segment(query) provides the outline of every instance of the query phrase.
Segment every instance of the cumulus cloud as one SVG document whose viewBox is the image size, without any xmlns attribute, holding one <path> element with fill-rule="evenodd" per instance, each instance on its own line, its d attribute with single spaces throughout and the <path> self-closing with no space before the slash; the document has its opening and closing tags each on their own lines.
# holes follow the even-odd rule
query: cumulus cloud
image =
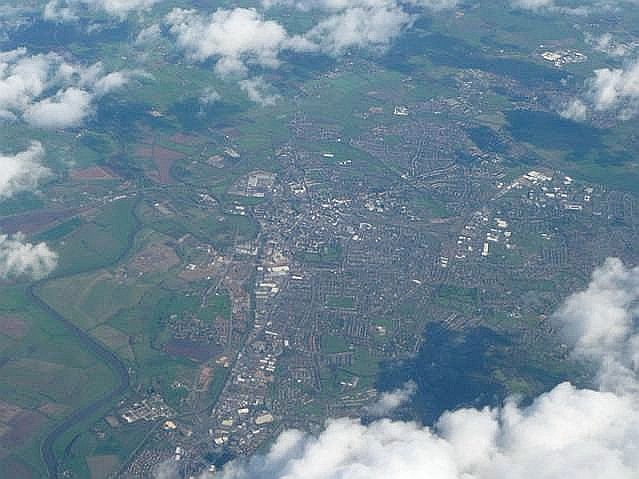
<svg viewBox="0 0 639 479">
<path fill-rule="evenodd" d="M 233 75 L 245 75 L 250 64 L 268 68 L 277 68 L 280 62 L 278 57 L 281 51 L 287 49 L 298 50 L 310 46 L 301 39 L 290 37 L 280 24 L 272 20 L 265 20 L 254 8 L 219 9 L 209 15 L 200 15 L 196 11 L 176 8 L 167 15 L 166 19 L 170 32 L 175 36 L 178 46 L 185 51 L 190 59 L 196 61 L 215 60 L 215 70 L 220 76 Z"/>
<path fill-rule="evenodd" d="M 179 471 L 179 462 L 172 458 L 166 460 L 159 463 L 153 470 L 153 479 L 175 479 L 181 477 Z M 214 479 L 217 477 L 214 472 L 210 472 L 205 469 L 196 476 L 188 476 L 195 479 Z"/>
<path fill-rule="evenodd" d="M 199 100 L 202 105 L 210 105 L 215 103 L 221 100 L 221 94 L 216 90 L 212 88 L 205 88 L 200 96 Z"/>
<path fill-rule="evenodd" d="M 510 0 L 510 4 L 514 8 L 528 10 L 536 13 L 547 14 L 561 14 L 579 16 L 599 15 L 612 12 L 617 13 L 623 12 L 623 8 L 631 8 L 636 7 L 637 0 L 584 0 L 577 2 L 569 0 Z"/>
<path fill-rule="evenodd" d="M 457 3 L 457 0 L 410 0 L 409 3 L 432 10 L 437 11 L 449 9 L 456 7 Z"/>
<path fill-rule="evenodd" d="M 49 274 L 57 266 L 57 254 L 48 248 L 45 243 L 32 244 L 26 241 L 23 233 L 17 233 L 12 236 L 0 233 L 0 279 L 10 279 L 24 277 L 39 279 Z M 0 154 L 0 165 L 2 169 L 0 173 L 0 200 L 4 200 L 22 191 L 32 191 L 36 189 L 41 181 L 51 175 L 51 171 L 42 164 L 44 149 L 39 142 L 33 141 L 27 150 L 12 155 Z"/>
<path fill-rule="evenodd" d="M 587 107 L 585 103 L 580 99 L 576 98 L 568 102 L 564 109 L 559 112 L 562 117 L 573 120 L 578 121 L 584 121 L 587 117 Z"/>
<path fill-rule="evenodd" d="M 0 5 L 0 40 L 4 41 L 8 41 L 11 33 L 25 25 L 29 24 L 36 13 L 34 7 L 22 5 L 8 5 L 7 3 Z"/>
<path fill-rule="evenodd" d="M 0 172 L 0 200 L 8 198 L 21 191 L 32 191 L 36 189 L 41 181 L 51 175 L 51 171 L 42 164 L 42 160 L 44 156 L 44 149 L 39 142 L 34 141 L 27 150 L 18 153 L 14 155 L 4 155 L 0 154 L 0 164 L 3 168 Z"/>
<path fill-rule="evenodd" d="M 410 27 L 418 16 L 413 13 L 408 13 L 404 7 L 438 10 L 453 7 L 457 0 L 408 0 L 402 4 L 397 0 L 262 0 L 262 6 L 266 8 L 276 5 L 286 6 L 303 10 L 320 10 L 324 13 L 319 21 L 304 34 L 290 35 L 282 25 L 276 21 L 267 19 L 254 8 L 219 9 L 210 14 L 202 14 L 192 9 L 175 8 L 165 16 L 165 22 L 179 49 L 183 51 L 190 61 L 214 61 L 214 70 L 219 76 L 236 78 L 241 89 L 246 92 L 251 100 L 263 106 L 273 105 L 278 98 L 264 82 L 261 77 L 248 78 L 250 68 L 273 69 L 279 67 L 281 53 L 285 51 L 302 52 L 320 52 L 334 56 L 340 56 L 352 49 L 368 49 L 383 50 L 406 29 Z M 147 37 L 144 30 L 138 39 L 140 43 Z M 159 34 L 159 28 L 151 33 Z"/>
<path fill-rule="evenodd" d="M 307 33 L 307 38 L 319 45 L 321 50 L 332 55 L 340 55 L 349 49 L 358 48 L 384 48 L 404 30 L 412 24 L 414 17 L 395 4 L 351 7 L 332 15 L 321 21 Z"/>
<path fill-rule="evenodd" d="M 560 14 L 578 16 L 585 16 L 600 11 L 609 9 L 609 6 L 606 2 L 592 1 L 583 2 L 579 5 L 569 2 L 555 2 L 555 0 L 510 0 L 512 8 L 527 10 L 537 13 L 544 14 Z"/>
<path fill-rule="evenodd" d="M 27 122 L 34 126 L 42 128 L 61 128 L 75 126 L 79 125 L 91 112 L 91 106 L 92 96 L 86 91 L 76 88 L 69 88 L 67 89 L 58 91 L 54 96 L 46 98 L 40 101 L 28 106 L 24 112 L 23 117 Z"/>
<path fill-rule="evenodd" d="M 156 42 L 160 40 L 161 36 L 161 27 L 157 24 L 153 24 L 140 31 L 136 38 L 135 44 L 145 46 Z"/>
<path fill-rule="evenodd" d="M 266 0 L 268 6 L 274 3 L 284 3 L 303 10 L 321 10 L 329 12 L 328 16 L 318 22 L 304 37 L 316 44 L 322 52 L 338 57 L 351 49 L 384 49 L 404 31 L 410 27 L 418 16 L 417 9 L 427 9 L 433 11 L 438 11 L 456 7 L 456 0 L 283 0 Z M 407 12 L 409 6 L 412 13 Z"/>
<path fill-rule="evenodd" d="M 517 8 L 532 10 L 539 10 L 544 8 L 553 7 L 554 5 L 554 0 L 512 0 L 512 5 Z"/>
<path fill-rule="evenodd" d="M 58 22 L 68 22 L 78 20 L 83 11 L 91 11 L 103 12 L 109 15 L 124 20 L 131 12 L 147 10 L 160 0 L 50 0 L 44 7 L 43 15 L 46 20 Z"/>
<path fill-rule="evenodd" d="M 594 70 L 594 75 L 585 82 L 585 88 L 580 98 L 571 100 L 561 114 L 574 119 L 585 119 L 588 111 L 593 110 L 597 112 L 611 112 L 621 119 L 626 120 L 635 116 L 639 109 L 639 59 L 621 68 L 606 68 Z"/>
<path fill-rule="evenodd" d="M 635 389 L 639 384 L 635 375 L 639 369 L 639 334 L 637 326 L 639 315 L 639 266 L 628 270 L 619 259 L 610 258 L 593 273 L 591 282 L 587 289 L 568 298 L 557 314 L 566 335 L 573 345 L 575 356 L 591 361 L 599 366 L 599 382 L 604 389 L 615 391 Z"/>
<path fill-rule="evenodd" d="M 624 57 L 628 52 L 630 48 L 627 44 L 617 42 L 613 37 L 611 33 L 605 33 L 597 36 L 586 33 L 585 36 L 585 41 L 591 45 L 596 50 L 607 54 L 613 57 Z"/>
<path fill-rule="evenodd" d="M 413 23 L 417 16 L 416 8 L 437 11 L 452 8 L 456 5 L 456 0 L 409 0 L 405 1 L 393 0 L 264 0 L 263 5 L 267 8 L 277 4 L 285 5 L 302 10 L 319 10 L 329 13 L 303 36 L 325 53 L 335 56 L 342 55 L 346 50 L 368 48 L 383 49 Z M 407 7 L 411 8 L 414 13 L 408 13 Z"/>
<path fill-rule="evenodd" d="M 51 0 L 45 4 L 43 11 L 43 17 L 45 20 L 60 23 L 65 23 L 79 20 L 78 6 L 72 6 L 72 4 L 55 0 Z"/>
<path fill-rule="evenodd" d="M 569 476 L 586 479 L 635 478 L 638 465 L 632 442 L 636 445 L 639 414 L 632 404 L 613 394 L 579 390 L 568 384 L 562 384 L 527 408 L 511 404 L 498 411 L 465 409 L 444 415 L 432 429 L 413 423 L 383 419 L 366 426 L 353 419 L 330 420 L 320 436 L 312 437 L 293 430 L 283 433 L 267 455 L 254 458 L 246 463 L 236 462 L 226 467 L 221 474 L 221 479 L 247 479 L 257 477 L 264 479 L 338 479 L 426 478 L 433 479 L 564 479 Z"/>
<path fill-rule="evenodd" d="M 178 468 L 178 463 L 173 459 L 169 459 L 159 463 L 153 470 L 153 475 L 154 479 L 172 479 L 178 476 L 179 473 Z"/>
<path fill-rule="evenodd" d="M 229 463 L 218 476 L 222 479 L 342 479 L 423 478 L 436 479 L 563 479 L 570 477 L 585 479 L 631 479 L 639 476 L 639 392 L 636 375 L 639 364 L 639 339 L 636 325 L 639 296 L 639 268 L 626 268 L 619 260 L 610 259 L 595 272 L 587 289 L 568 298 L 554 316 L 554 320 L 564 332 L 577 357 L 593 362 L 600 369 L 598 389 L 580 389 L 565 381 L 525 406 L 510 398 L 500 408 L 462 409 L 445 413 L 431 428 L 417 423 L 381 419 L 366 425 L 357 420 L 345 418 L 329 420 L 320 435 L 309 435 L 296 430 L 285 431 L 277 439 L 268 453 Z"/>
<path fill-rule="evenodd" d="M 346 10 L 350 8 L 359 8 L 363 7 L 372 8 L 381 8 L 391 6 L 400 6 L 400 4 L 407 4 L 436 11 L 452 8 L 456 6 L 458 0 L 408 0 L 404 1 L 388 0 L 263 0 L 262 4 L 266 9 L 276 5 L 283 5 L 293 7 L 297 9 L 305 11 L 310 10 L 318 10 L 337 11 Z"/>
<path fill-rule="evenodd" d="M 593 105 L 596 110 L 618 110 L 620 115 L 625 118 L 633 115 L 637 110 L 639 98 L 639 60 L 623 68 L 610 69 L 608 68 L 595 70 L 592 78 L 588 80 L 587 85 L 588 90 L 586 95 L 592 101 Z"/>
<path fill-rule="evenodd" d="M 34 126 L 45 128 L 61 128 L 77 126 L 93 112 L 94 102 L 102 96 L 123 86 L 135 72 L 113 72 L 105 74 L 103 66 L 100 62 L 87 66 L 70 63 L 56 53 L 29 55 L 24 47 L 14 50 L 0 53 L 0 119 L 11 120 L 23 119 Z"/>
<path fill-rule="evenodd" d="M 266 20 L 255 8 L 220 9 L 209 15 L 198 14 L 195 10 L 174 9 L 165 17 L 169 30 L 175 37 L 178 45 L 192 61 L 214 60 L 216 72 L 222 76 L 229 75 L 246 76 L 249 66 L 254 65 L 265 68 L 277 68 L 280 63 L 279 55 L 282 51 L 313 52 L 319 51 L 336 57 L 351 49 L 383 49 L 413 23 L 417 17 L 417 13 L 408 13 L 407 8 L 424 8 L 437 11 L 456 6 L 456 0 L 410 0 L 403 2 L 396 0 L 263 0 L 262 6 L 268 8 L 277 5 L 304 10 L 320 10 L 323 14 L 318 22 L 305 33 L 300 35 L 290 35 L 282 25 L 273 20 Z"/>
<path fill-rule="evenodd" d="M 49 249 L 45 243 L 34 244 L 27 242 L 23 234 L 19 233 L 11 236 L 4 234 L 0 234 L 0 278 L 5 279 L 20 277 L 29 277 L 35 279 L 40 279 L 51 273 L 56 266 L 58 257 L 56 253 Z"/>
<path fill-rule="evenodd" d="M 416 383 L 412 381 L 407 381 L 402 387 L 389 392 L 382 393 L 376 402 L 367 408 L 367 413 L 373 416 L 381 417 L 386 416 L 401 406 L 408 402 L 415 393 L 417 389 Z"/>
<path fill-rule="evenodd" d="M 262 77 L 254 77 L 256 78 L 245 79 L 238 82 L 241 90 L 247 93 L 248 98 L 252 101 L 262 106 L 271 106 L 275 105 L 280 96 L 275 93 L 272 93 L 272 87 L 264 81 Z"/>
</svg>

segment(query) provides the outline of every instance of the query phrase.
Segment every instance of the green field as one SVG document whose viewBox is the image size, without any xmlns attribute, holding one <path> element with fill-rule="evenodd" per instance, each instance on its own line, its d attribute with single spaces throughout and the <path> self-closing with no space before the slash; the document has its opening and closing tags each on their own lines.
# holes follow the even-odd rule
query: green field
<svg viewBox="0 0 639 479">
<path fill-rule="evenodd" d="M 30 469 L 33 478 L 40 477 L 44 474 L 40 460 L 39 443 L 46 431 L 71 411 L 101 396 L 113 387 L 115 378 L 110 370 L 82 347 L 79 342 L 59 323 L 45 312 L 30 304 L 28 295 L 23 286 L 3 286 L 0 290 L 0 355 L 1 361 L 0 374 L 4 380 L 0 382 L 0 398 L 6 403 L 22 408 L 22 415 L 31 414 L 30 422 L 15 428 L 16 439 L 8 449 L 8 455 L 0 459 L 0 470 L 9 471 L 21 464 Z"/>
<path fill-rule="evenodd" d="M 137 221 L 133 213 L 136 199 L 123 199 L 108 204 L 98 211 L 94 217 L 85 219 L 82 225 L 77 228 L 70 234 L 59 240 L 55 247 L 60 257 L 58 266 L 55 272 L 55 276 L 65 276 L 81 272 L 94 270 L 111 264 L 119 259 L 128 250 L 137 226 Z"/>
</svg>

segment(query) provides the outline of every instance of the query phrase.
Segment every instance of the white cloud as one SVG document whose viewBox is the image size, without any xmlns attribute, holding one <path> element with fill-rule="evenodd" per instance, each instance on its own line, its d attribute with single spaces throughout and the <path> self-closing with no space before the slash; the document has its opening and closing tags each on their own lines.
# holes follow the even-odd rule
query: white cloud
<svg viewBox="0 0 639 479">
<path fill-rule="evenodd" d="M 624 9 L 636 8 L 637 0 L 583 0 L 579 2 L 568 0 L 510 0 L 510 4 L 514 8 L 529 10 L 536 13 L 545 14 L 554 14 L 580 16 L 599 15 L 611 13 L 617 14 L 622 13 Z"/>
<path fill-rule="evenodd" d="M 27 122 L 36 127 L 43 128 L 57 128 L 74 127 L 80 125 L 84 119 L 91 113 L 91 104 L 92 98 L 90 94 L 83 90 L 76 88 L 68 88 L 57 92 L 53 97 L 49 97 L 34 103 L 27 107 L 24 112 L 23 117 Z"/>
<path fill-rule="evenodd" d="M 553 14 L 579 16 L 586 16 L 596 12 L 606 10 L 610 7 L 604 2 L 593 1 L 585 2 L 579 5 L 568 2 L 555 2 L 555 0 L 510 0 L 512 8 L 527 10 L 537 13 L 544 14 Z"/>
<path fill-rule="evenodd" d="M 367 413 L 373 416 L 380 417 L 386 416 L 401 406 L 408 402 L 415 393 L 417 389 L 416 383 L 412 381 L 407 381 L 402 387 L 389 392 L 385 392 L 381 394 L 377 401 L 366 409 Z"/>
<path fill-rule="evenodd" d="M 415 423 L 382 419 L 366 425 L 357 420 L 344 418 L 329 420 L 323 432 L 316 436 L 293 430 L 283 432 L 266 455 L 257 455 L 246 461 L 237 460 L 227 465 L 219 475 L 220 479 L 380 479 L 390 477 L 397 479 L 561 479 L 576 477 L 583 479 L 636 479 L 639 475 L 639 392 L 636 375 L 639 364 L 639 339 L 636 322 L 639 311 L 639 268 L 628 269 L 618 260 L 610 260 L 596 270 L 587 289 L 568 298 L 554 317 L 578 357 L 591 361 L 600 367 L 600 387 L 596 389 L 580 389 L 566 382 L 539 396 L 530 405 L 524 406 L 509 398 L 501 408 L 463 409 L 445 413 L 431 428 Z"/>
<path fill-rule="evenodd" d="M 622 116 L 626 117 L 635 113 L 638 106 L 639 96 L 639 60 L 623 68 L 611 69 L 607 68 L 595 70 L 592 78 L 587 81 L 587 96 L 592 102 L 595 109 L 600 111 L 605 110 L 618 110 Z"/>
<path fill-rule="evenodd" d="M 410 6 L 437 11 L 451 8 L 456 5 L 456 0 L 409 0 L 405 1 L 395 0 L 264 0 L 263 5 L 268 8 L 274 5 L 284 5 L 301 10 L 321 10 L 329 13 L 303 36 L 325 53 L 336 56 L 341 55 L 349 49 L 361 49 L 366 48 L 383 49 L 413 23 L 418 13 L 408 13 L 406 7 Z"/>
<path fill-rule="evenodd" d="M 374 8 L 378 9 L 388 7 L 398 7 L 402 4 L 408 4 L 436 11 L 452 8 L 456 6 L 458 0 L 408 0 L 404 1 L 392 0 L 262 0 L 262 4 L 266 9 L 276 5 L 283 5 L 293 7 L 302 11 L 315 10 L 340 11 L 352 8 Z"/>
<path fill-rule="evenodd" d="M 413 423 L 383 419 L 365 426 L 353 419 L 330 420 L 320 436 L 312 437 L 293 430 L 283 433 L 267 455 L 256 457 L 246 463 L 236 462 L 226 467 L 220 475 L 221 479 L 247 479 L 257 477 L 264 479 L 382 479 L 390 477 L 397 479 L 427 478 L 432 479 L 563 479 L 571 476 L 586 479 L 629 479 L 636 476 L 638 464 L 634 449 L 638 441 L 639 412 L 631 402 L 612 394 L 576 389 L 565 382 L 539 398 L 529 407 L 523 408 L 511 403 L 500 410 L 481 410 L 465 409 L 445 414 L 432 429 Z"/>
<path fill-rule="evenodd" d="M 275 105 L 280 96 L 275 93 L 272 93 L 272 87 L 264 81 L 262 77 L 255 77 L 255 78 L 240 80 L 238 83 L 241 89 L 246 92 L 250 100 L 262 106 L 271 106 Z"/>
<path fill-rule="evenodd" d="M 0 118 L 7 120 L 23 119 L 36 127 L 49 128 L 61 128 L 77 126 L 93 112 L 94 102 L 102 96 L 114 90 L 122 87 L 135 72 L 112 72 L 105 75 L 103 65 L 99 62 L 89 66 L 70 63 L 56 53 L 29 55 L 26 49 L 21 48 L 14 50 L 0 53 Z"/>
<path fill-rule="evenodd" d="M 316 24 L 302 35 L 289 35 L 283 26 L 274 20 L 265 20 L 257 10 L 250 8 L 220 9 L 209 15 L 198 14 L 195 10 L 175 9 L 166 16 L 166 21 L 180 48 L 186 52 L 187 57 L 194 61 L 214 60 L 216 72 L 220 75 L 247 75 L 249 66 L 254 65 L 266 68 L 277 68 L 280 63 L 279 54 L 285 50 L 302 52 L 321 51 L 330 55 L 340 56 L 350 49 L 383 49 L 413 23 L 417 15 L 406 11 L 407 6 L 441 10 L 455 6 L 457 0 L 409 0 L 403 3 L 396 0 L 263 0 L 262 5 L 266 8 L 278 5 L 305 10 L 318 10 L 325 13 Z"/>
<path fill-rule="evenodd" d="M 49 75 L 49 57 L 42 55 L 28 57 L 24 49 L 0 53 L 0 117 L 11 118 L 15 116 L 13 111 L 23 109 L 32 99 L 41 95 L 46 88 Z"/>
<path fill-rule="evenodd" d="M 20 277 L 29 277 L 35 279 L 40 279 L 51 273 L 56 266 L 58 257 L 56 253 L 49 249 L 45 243 L 32 244 L 26 241 L 23 234 L 19 233 L 12 236 L 4 234 L 0 234 L 0 278 L 5 279 Z"/>
<path fill-rule="evenodd" d="M 200 15 L 196 11 L 176 8 L 169 13 L 166 18 L 170 31 L 176 38 L 178 46 L 183 49 L 191 60 L 200 61 L 211 59 L 216 61 L 215 70 L 220 76 L 233 75 L 246 75 L 249 64 L 269 68 L 277 68 L 280 63 L 278 56 L 282 50 L 289 49 L 297 50 L 305 46 L 305 42 L 299 38 L 291 38 L 280 24 L 272 20 L 264 20 L 256 10 L 251 8 L 236 8 L 232 10 L 220 9 L 209 15 Z"/>
<path fill-rule="evenodd" d="M 92 11 L 103 12 L 109 15 L 123 20 L 132 12 L 148 10 L 160 0 L 50 0 L 45 6 L 43 15 L 46 20 L 58 22 L 78 21 L 80 14 L 84 11 Z"/>
<path fill-rule="evenodd" d="M 156 42 L 160 40 L 161 36 L 161 27 L 157 24 L 153 24 L 140 31 L 136 38 L 135 44 L 140 45 L 148 45 Z"/>
<path fill-rule="evenodd" d="M 629 52 L 630 48 L 627 44 L 617 42 L 613 37 L 611 33 L 605 33 L 599 36 L 595 36 L 587 33 L 585 35 L 585 41 L 591 45 L 592 45 L 595 50 L 605 53 L 613 57 L 623 57 Z"/>
<path fill-rule="evenodd" d="M 554 5 L 554 0 L 512 0 L 511 4 L 512 3 L 514 7 L 531 10 L 539 10 L 544 8 L 553 7 Z"/>
<path fill-rule="evenodd" d="M 584 121 L 587 117 L 587 106 L 582 100 L 578 99 L 573 99 L 566 105 L 564 109 L 560 111 L 560 115 L 565 118 L 577 121 Z"/>
<path fill-rule="evenodd" d="M 91 82 L 94 93 L 99 97 L 121 88 L 129 81 L 129 73 L 124 73 L 120 71 L 116 71 L 100 77 L 93 82 Z"/>
<path fill-rule="evenodd" d="M 261 76 L 247 78 L 250 66 L 274 69 L 280 65 L 279 54 L 285 50 L 310 50 L 315 48 L 310 42 L 301 37 L 291 37 L 279 23 L 271 20 L 265 20 L 254 8 L 219 9 L 209 15 L 202 15 L 193 10 L 175 8 L 165 17 L 170 33 L 175 36 L 178 47 L 182 49 L 191 61 L 200 61 L 213 60 L 215 64 L 215 72 L 222 77 L 235 77 L 241 90 L 245 92 L 250 100 L 262 106 L 273 106 L 279 97 Z M 218 91 L 207 89 L 199 100 L 204 105 L 220 100 Z"/>
<path fill-rule="evenodd" d="M 153 470 L 153 475 L 154 479 L 172 479 L 178 476 L 178 463 L 172 459 L 168 459 L 156 465 Z"/>
<path fill-rule="evenodd" d="M 605 68 L 595 70 L 593 76 L 586 80 L 583 93 L 577 98 L 570 101 L 567 106 L 560 114 L 566 117 L 580 120 L 586 118 L 588 111 L 592 110 L 596 112 L 608 112 L 613 114 L 623 121 L 635 116 L 639 110 L 639 59 L 633 62 L 628 64 L 623 68 Z"/>
<path fill-rule="evenodd" d="M 204 105 L 210 105 L 217 102 L 221 100 L 222 97 L 218 91 L 212 88 L 205 88 L 202 93 L 200 97 L 200 102 Z"/>
<path fill-rule="evenodd" d="M 33 6 L 19 5 L 9 5 L 5 3 L 5 4 L 0 5 L 0 40 L 4 41 L 8 41 L 11 33 L 21 27 L 29 24 L 36 13 Z"/>
<path fill-rule="evenodd" d="M 0 279 L 11 279 L 21 277 L 28 277 L 34 279 L 39 279 L 47 275 L 56 267 L 58 256 L 44 243 L 33 244 L 26 241 L 23 233 L 17 233 L 12 236 L 0 233 Z M 12 155 L 0 154 L 0 200 L 4 200 L 22 191 L 32 191 L 36 189 L 41 181 L 51 175 L 51 171 L 42 164 L 44 149 L 39 142 L 33 141 L 27 150 Z"/>
<path fill-rule="evenodd" d="M 122 18 L 130 13 L 134 11 L 148 10 L 160 0 L 82 0 L 91 8 L 102 10 L 111 15 Z"/>
<path fill-rule="evenodd" d="M 639 386 L 636 375 L 639 370 L 639 335 L 637 325 L 639 317 L 639 266 L 628 270 L 619 259 L 610 258 L 593 273 L 591 283 L 585 291 L 577 293 L 567 299 L 556 315 L 563 327 L 564 331 L 574 347 L 574 353 L 577 357 L 589 360 L 600 366 L 599 382 L 603 388 L 610 390 L 633 389 Z"/>
<path fill-rule="evenodd" d="M 437 11 L 449 9 L 456 7 L 457 3 L 457 0 L 410 0 L 408 3 L 427 8 L 431 10 Z"/>
<path fill-rule="evenodd" d="M 282 25 L 272 20 L 267 20 L 254 8 L 219 9 L 209 15 L 201 14 L 194 10 L 175 8 L 164 17 L 169 31 L 175 37 L 177 45 L 191 61 L 201 62 L 211 60 L 215 63 L 214 71 L 221 77 L 235 77 L 241 90 L 245 92 L 250 100 L 262 106 L 273 106 L 280 96 L 260 76 L 248 78 L 250 67 L 274 69 L 280 66 L 280 54 L 286 50 L 301 52 L 320 51 L 332 55 L 340 55 L 352 48 L 383 48 L 405 28 L 412 23 L 413 17 L 405 12 L 394 3 L 386 0 L 358 0 L 361 6 L 352 7 L 353 3 L 345 0 L 321 0 L 320 6 L 331 11 L 330 15 L 305 34 L 291 36 Z M 216 96 L 205 96 L 200 100 L 204 103 L 220 99 Z"/>
<path fill-rule="evenodd" d="M 57 0 L 51 0 L 45 4 L 43 12 L 43 18 L 46 20 L 61 23 L 71 22 L 79 20 L 79 15 L 77 5 L 75 5 Z"/>
<path fill-rule="evenodd" d="M 404 30 L 410 26 L 413 21 L 414 17 L 395 4 L 386 5 L 362 6 L 348 8 L 332 15 L 321 21 L 307 33 L 306 37 L 320 46 L 321 50 L 332 55 L 340 55 L 351 48 L 384 48 Z"/>
<path fill-rule="evenodd" d="M 0 171 L 0 200 L 8 198 L 21 191 L 32 191 L 36 189 L 41 181 L 51 175 L 50 170 L 41 164 L 44 156 L 44 149 L 40 143 L 34 141 L 27 150 L 18 153 L 14 155 L 4 155 L 0 154 L 0 165 L 2 169 Z"/>
</svg>

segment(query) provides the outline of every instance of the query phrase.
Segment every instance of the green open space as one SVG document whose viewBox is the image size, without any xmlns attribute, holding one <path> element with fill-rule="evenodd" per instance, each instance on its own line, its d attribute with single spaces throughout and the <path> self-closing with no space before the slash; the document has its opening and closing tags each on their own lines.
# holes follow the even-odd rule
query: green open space
<svg viewBox="0 0 639 479">
<path fill-rule="evenodd" d="M 44 473 L 40 458 L 39 445 L 45 434 L 53 425 L 74 410 L 103 395 L 113 387 L 116 379 L 112 371 L 84 347 L 64 326 L 31 302 L 26 285 L 0 286 L 0 342 L 3 346 L 0 352 L 0 374 L 3 379 L 0 383 L 0 398 L 7 403 L 21 408 L 23 412 L 32 416 L 28 423 L 15 429 L 16 439 L 9 447 L 7 455 L 0 459 L 0 470 L 9 471 L 18 463 L 31 470 L 32 477 L 42 477 Z"/>
<path fill-rule="evenodd" d="M 133 208 L 136 202 L 135 198 L 126 198 L 109 203 L 99 210 L 93 218 L 85 218 L 84 222 L 70 234 L 55 244 L 55 249 L 59 255 L 59 263 L 54 276 L 64 276 L 85 271 L 91 271 L 110 264 L 118 260 L 128 250 L 137 226 L 137 221 L 133 213 Z"/>
</svg>

